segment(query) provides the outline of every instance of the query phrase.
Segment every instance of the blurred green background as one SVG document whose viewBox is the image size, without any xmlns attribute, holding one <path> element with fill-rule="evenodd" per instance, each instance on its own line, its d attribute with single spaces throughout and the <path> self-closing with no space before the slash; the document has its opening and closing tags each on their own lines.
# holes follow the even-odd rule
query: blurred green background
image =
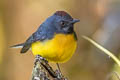
<svg viewBox="0 0 120 80">
<path fill-rule="evenodd" d="M 118 0 L 0 0 L 0 80 L 29 80 L 31 75 L 32 70 L 34 61 L 34 57 L 30 51 L 25 54 L 21 54 L 19 53 L 20 49 L 10 49 L 9 46 L 15 44 L 23 42 L 29 37 L 48 16 L 52 15 L 55 11 L 62 10 L 66 11 L 72 15 L 72 17 L 82 20 L 80 21 L 82 22 L 75 24 L 75 31 L 77 32 L 78 40 L 78 45 L 77 50 L 72 59 L 67 62 L 68 63 L 61 64 L 62 73 L 70 79 L 68 80 L 118 80 L 117 78 L 111 79 L 112 78 L 114 74 L 110 74 L 114 71 L 119 71 L 119 69 L 114 63 L 111 58 L 104 54 L 100 54 L 103 52 L 98 49 L 85 40 L 81 38 L 81 35 L 85 35 L 90 37 L 106 48 L 114 53 L 117 53 L 114 55 L 119 56 L 120 54 L 120 35 L 119 37 L 120 31 L 120 1 Z M 55 70 L 56 66 L 53 64 L 51 64 L 54 68 Z"/>
</svg>

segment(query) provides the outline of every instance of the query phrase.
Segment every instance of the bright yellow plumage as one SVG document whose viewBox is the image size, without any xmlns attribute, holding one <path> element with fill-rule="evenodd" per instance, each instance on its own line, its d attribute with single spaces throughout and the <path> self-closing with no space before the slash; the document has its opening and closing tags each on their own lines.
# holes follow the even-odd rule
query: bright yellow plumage
<svg viewBox="0 0 120 80">
<path fill-rule="evenodd" d="M 46 40 L 41 42 L 39 41 L 32 43 L 32 51 L 34 55 L 40 55 L 45 58 L 49 61 L 52 62 L 57 62 L 55 63 L 62 62 L 62 63 L 65 62 L 71 58 L 76 49 L 77 43 L 76 39 L 75 38 L 74 34 L 55 34 L 54 38 L 53 38 L 50 40 Z"/>
</svg>

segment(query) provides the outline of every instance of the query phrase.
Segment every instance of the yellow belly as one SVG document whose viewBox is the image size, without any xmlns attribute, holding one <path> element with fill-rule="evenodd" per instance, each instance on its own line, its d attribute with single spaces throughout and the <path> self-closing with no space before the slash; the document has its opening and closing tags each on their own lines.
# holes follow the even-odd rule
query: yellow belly
<svg viewBox="0 0 120 80">
<path fill-rule="evenodd" d="M 32 43 L 32 51 L 34 55 L 40 55 L 45 58 L 50 62 L 57 62 L 55 63 L 63 62 L 61 63 L 68 61 L 72 56 L 76 49 L 77 43 L 77 41 L 75 39 L 74 34 L 65 34 L 67 35 L 63 34 L 56 34 L 53 39 L 49 40 L 46 40 L 42 42 L 39 41 Z"/>
</svg>

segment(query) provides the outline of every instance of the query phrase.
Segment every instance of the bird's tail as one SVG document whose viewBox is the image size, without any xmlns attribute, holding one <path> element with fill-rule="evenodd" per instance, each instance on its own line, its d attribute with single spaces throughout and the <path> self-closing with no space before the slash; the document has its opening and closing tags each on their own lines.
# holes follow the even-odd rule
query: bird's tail
<svg viewBox="0 0 120 80">
<path fill-rule="evenodd" d="M 15 45 L 9 47 L 13 48 L 23 48 L 24 44 L 25 43 L 22 43 L 20 44 Z"/>
</svg>

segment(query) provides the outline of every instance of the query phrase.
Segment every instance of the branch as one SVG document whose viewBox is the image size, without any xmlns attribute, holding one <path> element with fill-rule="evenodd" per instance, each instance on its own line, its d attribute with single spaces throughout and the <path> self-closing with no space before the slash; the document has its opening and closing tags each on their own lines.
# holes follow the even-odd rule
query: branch
<svg viewBox="0 0 120 80">
<path fill-rule="evenodd" d="M 120 76 L 119 73 L 114 71 L 113 73 L 115 74 L 118 79 L 119 80 L 120 80 Z"/>
<path fill-rule="evenodd" d="M 86 36 L 82 36 L 82 37 L 91 43 L 96 47 L 102 51 L 113 59 L 118 65 L 120 68 L 120 60 L 111 52 L 100 45 L 93 40 Z"/>
<path fill-rule="evenodd" d="M 37 55 L 35 59 L 34 66 L 32 73 L 32 75 L 31 80 L 52 80 L 50 79 L 55 80 L 68 80 L 65 78 L 64 77 L 59 70 L 54 71 L 50 65 L 49 65 L 47 60 L 39 55 Z"/>
</svg>

